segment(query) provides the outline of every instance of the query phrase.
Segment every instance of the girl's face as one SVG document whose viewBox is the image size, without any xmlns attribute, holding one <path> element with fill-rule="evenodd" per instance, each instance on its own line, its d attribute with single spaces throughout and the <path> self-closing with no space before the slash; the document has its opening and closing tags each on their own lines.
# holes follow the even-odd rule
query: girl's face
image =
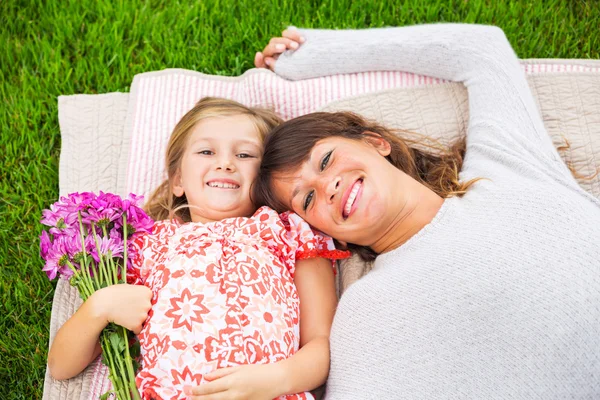
<svg viewBox="0 0 600 400">
<path fill-rule="evenodd" d="M 179 174 L 174 178 L 173 194 L 177 196 L 186 195 L 193 222 L 210 222 L 232 217 L 250 216 L 256 209 L 250 200 L 250 188 L 257 175 L 263 151 L 263 145 L 257 129 L 249 117 L 242 115 L 235 116 L 213 117 L 201 121 L 193 127 L 181 162 Z"/>
<path fill-rule="evenodd" d="M 337 137 L 326 138 L 316 143 L 311 152 L 309 158 L 298 170 L 274 175 L 273 186 L 275 196 L 314 227 L 340 241 L 366 246 L 370 246 L 384 234 L 394 219 L 402 209 L 404 183 L 411 178 L 395 167 L 384 157 L 390 154 L 390 146 L 388 142 L 379 137 L 365 136 L 365 140 L 354 140 Z"/>
</svg>

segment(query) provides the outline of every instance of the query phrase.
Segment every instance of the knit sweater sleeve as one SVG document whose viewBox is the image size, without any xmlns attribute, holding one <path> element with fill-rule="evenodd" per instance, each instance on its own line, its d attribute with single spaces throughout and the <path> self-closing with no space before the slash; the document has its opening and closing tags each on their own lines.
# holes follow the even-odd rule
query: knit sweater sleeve
<svg viewBox="0 0 600 400">
<path fill-rule="evenodd" d="M 334 74 L 367 71 L 399 70 L 461 82 L 467 87 L 469 98 L 469 124 L 467 142 L 468 149 L 478 146 L 497 150 L 520 159 L 529 157 L 561 174 L 568 174 L 546 131 L 519 61 L 503 31 L 499 27 L 467 24 L 434 24 L 392 28 L 382 28 L 359 30 L 323 30 L 301 29 L 306 41 L 298 50 L 285 52 L 276 63 L 276 73 L 288 79 L 297 80 Z"/>
</svg>

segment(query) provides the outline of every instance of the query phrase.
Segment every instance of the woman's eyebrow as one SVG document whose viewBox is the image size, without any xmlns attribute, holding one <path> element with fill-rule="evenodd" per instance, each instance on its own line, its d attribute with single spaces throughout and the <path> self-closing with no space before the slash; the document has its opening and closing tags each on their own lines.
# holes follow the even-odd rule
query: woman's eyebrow
<svg viewBox="0 0 600 400">
<path fill-rule="evenodd" d="M 300 187 L 298 186 L 296 186 L 293 191 L 292 194 L 292 201 L 293 203 L 293 199 L 298 195 L 300 191 Z"/>
<path fill-rule="evenodd" d="M 293 203 L 293 199 L 299 194 L 301 189 L 299 185 L 297 186 L 296 186 L 292 192 L 292 201 Z M 311 164 L 312 156 L 312 152 L 311 152 L 308 157 L 307 161 L 304 163 L 309 165 Z"/>
</svg>

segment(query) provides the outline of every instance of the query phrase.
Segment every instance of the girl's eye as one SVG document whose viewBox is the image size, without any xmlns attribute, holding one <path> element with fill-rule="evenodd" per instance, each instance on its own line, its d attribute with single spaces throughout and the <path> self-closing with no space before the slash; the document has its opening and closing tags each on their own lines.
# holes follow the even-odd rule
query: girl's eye
<svg viewBox="0 0 600 400">
<path fill-rule="evenodd" d="M 327 165 L 331 156 L 331 155 L 333 151 L 330 151 L 324 156 L 321 162 L 320 169 L 320 171 L 323 171 Z"/>
<path fill-rule="evenodd" d="M 210 150 L 201 150 L 203 151 L 199 151 L 198 154 L 207 155 L 212 155 L 215 153 Z"/>
<path fill-rule="evenodd" d="M 306 211 L 311 202 L 312 199 L 314 195 L 314 191 L 310 191 L 312 192 L 309 192 L 304 201 L 303 206 L 303 210 Z"/>
<path fill-rule="evenodd" d="M 236 155 L 240 158 L 252 158 L 253 156 L 249 154 L 245 153 L 243 153 Z"/>
</svg>

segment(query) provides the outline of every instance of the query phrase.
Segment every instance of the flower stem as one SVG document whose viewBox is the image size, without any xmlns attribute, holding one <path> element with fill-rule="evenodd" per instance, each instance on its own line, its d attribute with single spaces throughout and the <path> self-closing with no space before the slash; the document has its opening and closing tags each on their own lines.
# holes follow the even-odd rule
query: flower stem
<svg viewBox="0 0 600 400">
<path fill-rule="evenodd" d="M 140 400 L 139 392 L 137 389 L 135 381 L 135 372 L 133 369 L 133 365 L 131 355 L 129 349 L 129 343 L 128 339 L 127 330 L 122 327 L 122 334 L 126 345 L 125 350 L 125 363 L 127 368 L 128 380 L 130 386 L 129 389 L 132 394 L 134 399 Z"/>
<path fill-rule="evenodd" d="M 91 223 L 91 228 L 94 239 L 96 245 L 96 249 L 98 256 L 99 260 L 99 264 L 105 274 L 106 282 L 108 286 L 117 282 L 111 282 L 110 280 L 110 276 L 103 260 L 101 249 L 98 240 L 94 223 Z"/>
<path fill-rule="evenodd" d="M 87 259 L 87 252 L 85 246 L 85 237 L 83 224 L 80 210 L 78 212 L 78 220 L 80 229 L 79 234 L 80 232 L 80 238 L 81 242 L 82 252 L 84 263 L 83 261 L 84 268 L 82 268 L 86 277 L 89 278 L 89 281 L 92 282 L 91 276 Z M 94 274 L 93 284 L 94 282 L 96 287 L 95 290 L 101 289 L 98 283 L 98 279 L 96 279 L 96 274 Z"/>
<path fill-rule="evenodd" d="M 128 376 L 128 372 L 127 368 L 123 365 L 123 361 L 121 357 L 115 357 L 119 368 L 120 376 L 123 382 L 123 386 L 127 387 L 124 383 L 129 381 Z M 130 388 L 127 388 L 127 393 L 130 394 L 126 397 L 129 399 L 131 398 Z M 125 342 L 125 347 L 127 354 L 128 352 L 128 342 Z M 135 381 L 133 381 L 133 385 L 135 388 Z M 116 348 L 115 351 L 119 351 Z M 122 390 L 126 388 L 121 388 Z"/>
<path fill-rule="evenodd" d="M 128 245 L 127 241 L 128 237 L 127 226 L 127 218 L 126 213 L 123 213 L 123 235 L 124 241 L 123 256 L 122 277 L 122 282 L 126 284 L 127 264 L 128 259 L 127 257 L 127 253 Z"/>
<path fill-rule="evenodd" d="M 115 358 L 119 359 L 113 354 L 113 348 L 106 334 L 102 333 L 102 347 L 103 357 L 106 356 L 106 360 L 109 365 L 109 369 L 110 373 L 109 377 L 113 385 L 113 388 L 117 395 L 118 400 L 127 400 L 131 398 L 123 391 L 124 386 L 126 386 L 122 379 L 122 377 L 117 366 L 116 367 Z"/>
<path fill-rule="evenodd" d="M 82 277 L 82 279 L 78 282 L 80 282 L 77 286 L 78 290 L 82 293 L 84 298 L 83 297 L 84 302 L 94 292 L 92 285 L 90 285 L 90 281 Z M 69 261 L 66 262 L 70 269 L 75 273 L 77 273 L 77 270 L 73 264 Z"/>
</svg>

